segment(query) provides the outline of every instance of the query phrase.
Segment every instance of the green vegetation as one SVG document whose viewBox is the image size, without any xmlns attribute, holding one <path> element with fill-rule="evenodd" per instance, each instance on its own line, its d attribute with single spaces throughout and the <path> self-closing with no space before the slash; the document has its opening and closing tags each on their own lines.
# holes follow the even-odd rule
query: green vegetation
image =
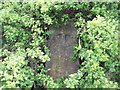
<svg viewBox="0 0 120 90">
<path fill-rule="evenodd" d="M 67 2 L 44 2 L 44 0 L 39 0 L 36 2 L 31 1 L 27 2 L 24 0 L 21 2 L 16 2 L 4 1 L 0 3 L 0 26 L 2 26 L 2 47 L 0 50 L 0 88 L 31 88 L 32 86 L 41 88 L 45 87 L 46 88 L 100 88 L 119 88 L 120 84 L 119 79 L 120 75 L 119 68 L 120 68 L 118 43 L 118 14 L 118 2 L 74 2 L 74 0 Z M 49 35 L 52 34 L 52 30 L 49 30 L 49 26 L 52 25 L 59 27 L 63 23 L 65 24 L 71 21 L 75 21 L 75 27 L 79 30 L 77 31 L 78 39 L 78 43 L 75 47 L 73 61 L 79 58 L 80 62 L 80 67 L 78 71 L 79 72 L 69 75 L 67 79 L 61 78 L 55 81 L 53 78 L 46 74 L 47 70 L 45 68 L 45 62 L 50 61 L 49 54 L 49 49 L 46 45 Z"/>
</svg>

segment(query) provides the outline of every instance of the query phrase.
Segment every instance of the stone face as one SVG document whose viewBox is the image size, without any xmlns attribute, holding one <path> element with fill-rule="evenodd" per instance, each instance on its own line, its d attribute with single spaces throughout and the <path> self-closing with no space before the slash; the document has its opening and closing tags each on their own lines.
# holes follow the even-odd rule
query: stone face
<svg viewBox="0 0 120 90">
<path fill-rule="evenodd" d="M 46 67 L 48 70 L 48 74 L 54 78 L 55 79 L 60 77 L 63 76 L 77 72 L 78 68 L 79 68 L 79 64 L 78 60 L 75 62 L 74 62 L 70 60 L 71 56 L 73 56 L 73 49 L 75 48 L 73 48 L 76 43 L 77 30 L 74 28 L 74 24 L 73 23 L 69 23 L 69 24 L 65 26 L 66 25 L 61 26 L 60 28 L 50 27 L 50 30 L 53 30 L 54 32 L 49 38 L 48 43 L 48 47 L 50 50 L 50 55 L 51 61 L 47 62 L 46 63 Z"/>
</svg>

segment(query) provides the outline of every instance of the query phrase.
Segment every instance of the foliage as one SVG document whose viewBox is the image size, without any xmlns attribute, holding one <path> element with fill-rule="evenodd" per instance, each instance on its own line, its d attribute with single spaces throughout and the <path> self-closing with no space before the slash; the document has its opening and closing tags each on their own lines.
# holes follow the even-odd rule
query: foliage
<svg viewBox="0 0 120 90">
<path fill-rule="evenodd" d="M 117 35 L 118 31 L 116 30 L 117 24 L 116 22 L 112 21 L 106 21 L 103 17 L 97 16 L 97 18 L 95 18 L 91 21 L 87 21 L 87 27 L 85 28 L 83 27 L 79 28 L 78 35 L 79 39 L 79 45 L 74 48 L 76 49 L 75 51 L 76 57 L 77 55 L 80 59 L 81 64 L 78 73 L 69 76 L 70 78 L 65 80 L 65 84 L 68 86 L 66 87 L 79 88 L 77 87 L 82 88 L 82 87 L 89 88 L 104 88 L 108 87 L 110 88 L 114 88 L 118 87 L 116 82 L 109 81 L 109 79 L 105 76 L 105 72 L 114 72 L 116 71 L 116 67 L 118 67 L 116 63 L 115 62 L 119 63 L 118 62 L 118 37 Z M 109 51 L 109 52 L 107 51 L 108 49 Z M 82 33 L 81 31 L 82 29 Z"/>
<path fill-rule="evenodd" d="M 44 0 L 39 0 L 36 2 L 23 0 L 22 2 L 18 2 L 6 1 L 0 2 L 0 26 L 2 26 L 2 47 L 0 50 L 0 81 L 1 79 L 0 87 L 5 88 L 11 87 L 12 88 L 24 88 L 31 87 L 36 84 L 38 88 L 39 87 L 56 88 L 64 87 L 71 88 L 78 88 L 76 87 L 85 88 L 89 87 L 94 88 L 109 88 L 107 87 L 115 88 L 119 87 L 117 86 L 118 78 L 110 77 L 108 73 L 114 73 L 116 77 L 116 75 L 120 75 L 119 73 L 118 40 L 118 2 L 76 2 L 74 0 L 67 2 L 63 1 L 59 2 L 53 0 L 52 2 L 48 1 L 49 2 L 44 2 Z M 80 68 L 77 73 L 71 74 L 68 78 L 64 79 L 53 80 L 53 78 L 46 74 L 47 70 L 45 70 L 45 62 L 50 61 L 49 54 L 49 50 L 46 44 L 49 35 L 53 33 L 53 31 L 48 29 L 50 25 L 58 26 L 62 25 L 61 23 L 67 24 L 70 20 L 75 22 L 75 27 L 78 28 L 78 43 L 75 48 L 74 53 L 74 58 L 80 58 Z"/>
<path fill-rule="evenodd" d="M 44 23 L 42 23 L 44 20 L 44 15 L 40 14 L 41 16 L 39 16 L 40 11 L 38 9 L 41 5 L 40 3 L 36 4 L 38 3 L 28 2 L 30 3 L 22 2 L 7 2 L 6 4 L 2 4 L 2 8 L 0 16 L 0 20 L 2 23 L 3 28 L 2 26 L 3 32 L 2 30 L 3 36 L 3 47 L 1 50 L 1 60 L 3 61 L 0 61 L 1 65 L 1 70 L 0 68 L 1 73 L 0 76 L 3 88 L 12 87 L 22 88 L 25 87 L 32 87 L 33 84 L 36 79 L 36 78 L 34 75 L 40 72 L 41 70 L 40 66 L 45 62 L 50 60 L 49 56 L 48 58 L 48 53 L 47 48 L 45 45 L 46 39 L 45 41 L 46 35 L 44 35 L 45 29 Z M 40 19 L 39 17 L 40 17 L 42 18 Z"/>
<path fill-rule="evenodd" d="M 17 87 L 15 88 L 24 87 L 31 87 L 32 83 L 33 85 L 34 79 L 34 71 L 28 66 L 27 65 L 28 63 L 26 59 L 25 61 L 25 54 L 26 54 L 24 49 L 22 49 L 18 48 L 16 51 L 16 53 L 8 52 L 10 51 L 6 50 L 3 51 L 5 54 L 8 53 L 8 58 L 7 56 L 4 60 L 4 62 L 0 63 L 1 65 L 0 76 L 2 83 L 3 86 L 1 87 L 5 87 L 7 88 L 11 87 L 12 88 Z"/>
</svg>

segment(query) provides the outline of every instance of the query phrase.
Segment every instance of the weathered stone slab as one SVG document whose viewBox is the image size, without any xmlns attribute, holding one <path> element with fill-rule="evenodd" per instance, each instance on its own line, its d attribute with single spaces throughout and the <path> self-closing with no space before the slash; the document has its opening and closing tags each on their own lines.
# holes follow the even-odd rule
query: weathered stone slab
<svg viewBox="0 0 120 90">
<path fill-rule="evenodd" d="M 75 28 L 73 23 L 69 23 L 69 24 L 65 26 L 66 25 L 61 26 L 60 28 L 50 27 L 50 30 L 53 30 L 54 32 L 49 38 L 48 42 L 48 46 L 50 50 L 51 56 L 50 54 L 51 61 L 47 62 L 46 63 L 46 67 L 48 70 L 48 74 L 54 78 L 54 79 L 58 78 L 62 76 L 65 76 L 67 74 L 71 74 L 77 72 L 78 68 L 79 68 L 79 64 L 78 59 L 76 62 L 72 62 L 70 59 L 71 56 L 73 56 L 73 49 L 75 48 L 73 48 L 76 43 L 77 30 Z"/>
</svg>

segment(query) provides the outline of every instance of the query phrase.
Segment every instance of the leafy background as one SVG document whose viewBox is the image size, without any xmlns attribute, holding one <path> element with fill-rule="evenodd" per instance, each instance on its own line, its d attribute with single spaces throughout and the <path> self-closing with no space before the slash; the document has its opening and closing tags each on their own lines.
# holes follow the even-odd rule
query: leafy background
<svg viewBox="0 0 120 90">
<path fill-rule="evenodd" d="M 10 1 L 2 1 L 0 4 L 0 23 L 2 35 L 2 47 L 0 50 L 0 87 L 3 88 L 37 88 L 35 87 L 44 88 L 102 88 L 119 88 L 120 84 L 119 80 L 120 74 L 119 70 L 120 66 L 119 60 L 118 37 L 119 30 L 118 25 L 119 20 L 118 13 L 119 9 L 118 6 L 119 2 L 76 2 L 73 0 L 68 2 L 62 1 L 61 2 L 52 0 L 53 1 L 44 2 L 43 0 L 39 0 L 35 2 L 23 0 L 22 2 L 14 2 Z M 52 34 L 52 32 L 49 28 L 50 25 L 55 25 L 53 26 L 59 27 L 62 23 L 66 24 L 71 21 L 75 21 L 74 22 L 77 29 L 77 38 L 78 42 L 74 48 L 74 56 L 72 59 L 74 62 L 78 57 L 80 62 L 80 67 L 78 72 L 70 75 L 66 78 L 62 77 L 54 81 L 53 78 L 46 74 L 47 70 L 45 68 L 45 62 L 50 61 L 49 54 L 49 50 L 46 44 L 50 34 Z"/>
</svg>

